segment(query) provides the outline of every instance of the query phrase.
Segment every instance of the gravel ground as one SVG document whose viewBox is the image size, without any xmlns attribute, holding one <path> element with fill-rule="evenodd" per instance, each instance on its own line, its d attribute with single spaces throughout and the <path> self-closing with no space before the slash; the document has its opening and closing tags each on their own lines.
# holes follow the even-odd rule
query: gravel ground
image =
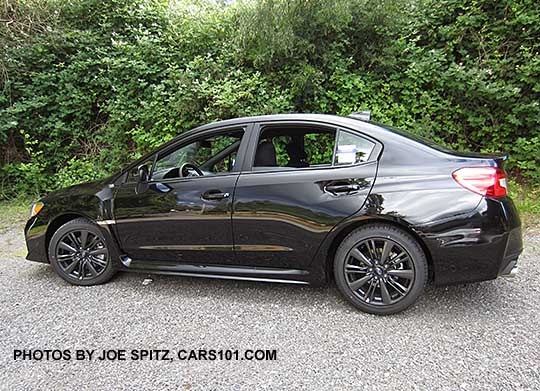
<svg viewBox="0 0 540 391">
<path fill-rule="evenodd" d="M 286 389 L 333 390 L 371 389 L 488 390 L 540 390 L 540 282 L 533 272 L 540 261 L 540 234 L 528 233 L 525 238 L 526 248 L 521 258 L 521 273 L 517 278 L 444 288 L 429 288 L 416 305 L 404 313 L 389 317 L 379 317 L 358 312 L 342 300 L 334 287 L 320 288 L 162 276 L 152 276 L 154 282 L 144 285 L 145 274 L 120 274 L 110 283 L 96 287 L 81 288 L 68 285 L 55 275 L 49 266 L 26 261 L 22 234 L 19 227 L 0 231 L 0 263 L 0 331 L 0 390 L 271 390 Z M 126 349 L 149 349 L 201 349 L 277 349 L 277 361 L 73 361 L 16 361 L 12 358 L 15 349 Z"/>
</svg>

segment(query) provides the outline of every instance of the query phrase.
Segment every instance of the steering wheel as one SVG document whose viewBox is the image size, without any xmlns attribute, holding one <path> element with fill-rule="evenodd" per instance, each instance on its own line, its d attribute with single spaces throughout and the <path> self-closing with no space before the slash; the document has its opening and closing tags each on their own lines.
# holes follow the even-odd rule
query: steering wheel
<svg viewBox="0 0 540 391">
<path fill-rule="evenodd" d="M 202 176 L 204 175 L 202 171 L 195 165 L 191 163 L 185 163 L 181 166 L 180 171 L 181 177 L 187 177 Z"/>
</svg>

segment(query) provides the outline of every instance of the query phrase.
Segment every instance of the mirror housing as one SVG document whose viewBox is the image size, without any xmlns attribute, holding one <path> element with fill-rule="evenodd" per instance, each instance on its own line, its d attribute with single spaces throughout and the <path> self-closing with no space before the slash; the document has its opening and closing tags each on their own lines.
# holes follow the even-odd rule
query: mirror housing
<svg viewBox="0 0 540 391">
<path fill-rule="evenodd" d="M 149 178 L 149 170 L 147 165 L 142 165 L 138 167 L 138 181 L 136 185 L 135 192 L 138 194 L 145 192 L 148 188 L 149 186 L 148 182 Z"/>
<path fill-rule="evenodd" d="M 144 183 L 148 182 L 149 177 L 149 173 L 148 166 L 146 165 L 142 165 L 138 167 L 138 178 L 139 182 Z"/>
</svg>

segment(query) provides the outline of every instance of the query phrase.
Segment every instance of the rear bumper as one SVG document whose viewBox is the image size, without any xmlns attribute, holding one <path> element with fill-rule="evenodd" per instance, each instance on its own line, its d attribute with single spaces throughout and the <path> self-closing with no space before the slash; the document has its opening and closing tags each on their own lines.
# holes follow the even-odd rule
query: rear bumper
<svg viewBox="0 0 540 391">
<path fill-rule="evenodd" d="M 500 276 L 505 277 L 515 277 L 519 272 L 519 268 L 517 264 L 517 260 L 516 260 L 508 263 L 508 264 L 505 268 L 500 274 Z"/>
<path fill-rule="evenodd" d="M 432 224 L 419 230 L 419 234 L 423 239 L 431 254 L 434 283 L 440 285 L 453 284 L 489 280 L 504 275 L 515 275 L 519 257 L 523 248 L 522 240 L 521 223 L 516 209 L 511 199 L 507 197 L 499 200 L 493 199 L 483 199 L 475 210 L 469 215 L 446 222 L 440 222 Z"/>
</svg>

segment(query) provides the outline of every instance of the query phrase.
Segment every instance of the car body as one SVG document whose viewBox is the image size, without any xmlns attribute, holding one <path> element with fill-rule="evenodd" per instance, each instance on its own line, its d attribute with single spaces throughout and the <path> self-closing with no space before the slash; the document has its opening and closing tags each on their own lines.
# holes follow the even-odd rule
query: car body
<svg viewBox="0 0 540 391">
<path fill-rule="evenodd" d="M 320 285 L 332 278 L 334 257 L 344 239 L 358 228 L 371 224 L 382 224 L 403 232 L 416 242 L 425 256 L 430 281 L 438 285 L 484 281 L 515 272 L 522 248 L 520 220 L 513 202 L 505 193 L 490 197 L 460 183 L 456 173 L 461 169 L 488 168 L 501 172 L 504 158 L 494 155 L 462 154 L 449 151 L 390 128 L 351 117 L 315 114 L 283 114 L 233 119 L 205 125 L 183 134 L 108 178 L 56 191 L 40 200 L 41 210 L 27 221 L 25 231 L 29 261 L 50 262 L 50 241 L 56 231 L 70 220 L 83 217 L 96 225 L 106 241 L 114 270 Z M 171 162 L 180 160 L 194 148 L 213 148 L 222 133 L 229 144 L 200 166 L 173 167 Z M 284 149 L 276 152 L 275 147 L 281 141 L 287 143 Z M 285 156 L 289 153 L 287 166 L 276 161 Z M 324 163 L 318 165 L 307 162 L 308 156 Z M 216 165 L 223 167 L 223 172 L 211 173 Z M 332 150 L 324 147 L 324 143 L 333 143 Z"/>
</svg>

